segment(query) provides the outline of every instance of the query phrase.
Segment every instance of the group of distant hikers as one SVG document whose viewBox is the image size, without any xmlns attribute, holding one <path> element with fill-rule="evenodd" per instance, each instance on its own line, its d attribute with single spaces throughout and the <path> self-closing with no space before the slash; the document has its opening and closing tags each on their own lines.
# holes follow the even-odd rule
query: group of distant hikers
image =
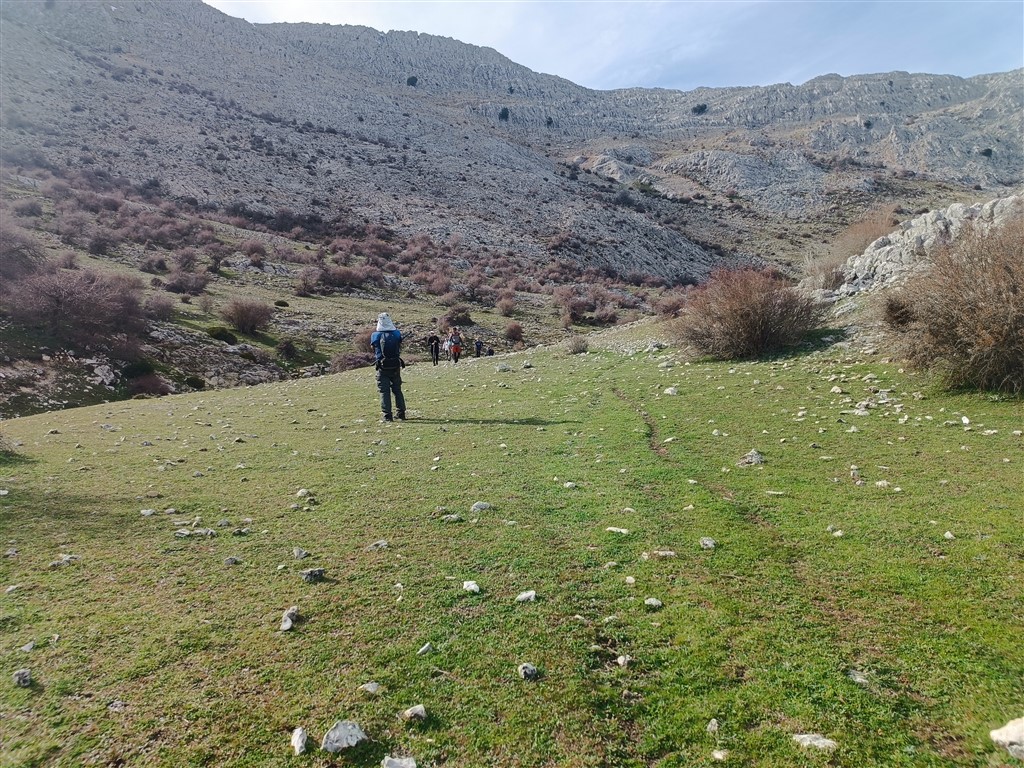
<svg viewBox="0 0 1024 768">
<path fill-rule="evenodd" d="M 407 366 L 401 356 L 402 335 L 387 312 L 378 314 L 376 329 L 371 336 L 370 343 L 375 356 L 375 368 L 383 421 L 392 422 L 396 417 L 400 420 L 406 420 L 406 403 L 401 387 L 401 370 Z M 452 326 L 444 341 L 435 333 L 428 338 L 427 342 L 433 365 L 438 365 L 441 353 L 454 364 L 458 363 L 463 351 L 463 337 L 458 327 Z M 473 345 L 475 357 L 494 356 L 494 349 L 476 338 Z M 392 408 L 392 395 L 394 400 L 394 412 Z"/>
</svg>

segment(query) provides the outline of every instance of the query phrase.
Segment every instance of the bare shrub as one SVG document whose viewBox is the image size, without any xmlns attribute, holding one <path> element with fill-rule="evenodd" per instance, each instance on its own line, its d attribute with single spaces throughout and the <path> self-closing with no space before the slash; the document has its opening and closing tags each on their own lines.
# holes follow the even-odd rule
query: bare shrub
<svg viewBox="0 0 1024 768">
<path fill-rule="evenodd" d="M 163 285 L 164 289 L 170 292 L 189 295 L 201 295 L 210 281 L 210 274 L 203 272 L 187 272 L 176 270 L 168 275 Z"/>
<path fill-rule="evenodd" d="M 250 239 L 241 243 L 238 250 L 252 260 L 254 257 L 261 259 L 267 257 L 267 250 L 266 246 L 262 241 L 254 239 Z"/>
<path fill-rule="evenodd" d="M 251 334 L 268 326 L 273 316 L 273 306 L 258 300 L 252 299 L 234 298 L 221 310 L 221 316 L 237 330 L 242 333 Z"/>
<path fill-rule="evenodd" d="M 143 328 L 143 313 L 141 301 L 141 283 L 137 280 L 120 276 L 108 276 L 89 270 L 57 270 L 33 275 L 20 281 L 16 290 L 9 295 L 12 315 L 23 323 L 43 327 L 63 339 L 86 342 L 98 340 L 117 332 L 136 333 Z"/>
<path fill-rule="evenodd" d="M 657 301 L 654 306 L 655 311 L 660 315 L 670 317 L 677 316 L 685 305 L 687 300 L 687 295 L 686 291 L 671 291 L 663 294 Z"/>
<path fill-rule="evenodd" d="M 504 337 L 510 341 L 522 341 L 524 337 L 524 332 L 520 323 L 514 321 L 507 324 L 504 331 Z"/>
<path fill-rule="evenodd" d="M 831 250 L 835 257 L 845 261 L 848 257 L 861 254 L 872 242 L 894 231 L 899 226 L 899 221 L 895 216 L 893 206 L 881 206 L 870 209 L 858 220 L 839 233 L 831 246 Z"/>
<path fill-rule="evenodd" d="M 205 314 L 212 315 L 215 307 L 215 301 L 211 295 L 203 293 L 199 298 L 197 304 L 200 310 Z"/>
<path fill-rule="evenodd" d="M 164 295 L 158 294 L 150 297 L 145 301 L 144 310 L 146 315 L 155 320 L 166 321 L 172 319 L 175 313 L 175 301 Z"/>
<path fill-rule="evenodd" d="M 315 267 L 306 267 L 300 271 L 294 289 L 295 296 L 310 296 L 314 295 L 319 291 L 321 283 L 322 270 Z"/>
<path fill-rule="evenodd" d="M 141 271 L 153 274 L 158 274 L 166 272 L 169 269 L 165 258 L 155 254 L 150 254 L 144 258 L 139 267 Z"/>
<path fill-rule="evenodd" d="M 499 313 L 504 317 L 509 317 L 513 315 L 515 311 L 515 301 L 514 297 L 504 296 L 498 300 L 496 307 Z"/>
<path fill-rule="evenodd" d="M 63 269 L 73 270 L 78 268 L 78 257 L 76 253 L 72 251 L 65 251 L 60 254 L 57 260 L 58 266 Z"/>
<path fill-rule="evenodd" d="M 276 345 L 276 353 L 281 359 L 291 361 L 298 357 L 299 351 L 295 341 L 289 338 L 284 338 Z"/>
<path fill-rule="evenodd" d="M 441 319 L 441 324 L 443 328 L 449 328 L 453 326 L 468 326 L 473 325 L 473 321 L 466 306 L 460 305 L 454 305 Z"/>
<path fill-rule="evenodd" d="M 584 336 L 574 336 L 566 343 L 566 349 L 569 354 L 574 355 L 586 353 L 589 349 L 589 344 L 587 340 Z"/>
<path fill-rule="evenodd" d="M 176 251 L 173 255 L 174 261 L 178 269 L 185 272 L 190 272 L 194 271 L 198 263 L 198 252 L 193 247 L 186 247 Z"/>
<path fill-rule="evenodd" d="M 45 260 L 45 253 L 41 245 L 30 235 L 24 230 L 4 224 L 0 226 L 0 283 L 17 280 L 34 272 L 42 266 Z"/>
<path fill-rule="evenodd" d="M 16 202 L 13 206 L 13 210 L 16 215 L 24 217 L 40 217 L 43 213 L 43 209 L 41 204 L 38 200 L 32 199 L 26 199 Z"/>
<path fill-rule="evenodd" d="M 155 373 L 148 373 L 134 378 L 129 382 L 128 387 L 129 394 L 135 397 L 150 396 L 163 396 L 171 393 L 173 389 L 170 384 L 159 375 Z"/>
<path fill-rule="evenodd" d="M 1023 209 L 1006 225 L 986 231 L 967 228 L 955 242 L 940 249 L 932 256 L 930 268 L 887 299 L 883 310 L 886 324 L 900 335 L 904 353 L 913 364 L 938 371 L 947 386 L 1018 394 L 1024 391 L 1024 258 L 1024 213 Z"/>
<path fill-rule="evenodd" d="M 827 254 L 815 257 L 809 257 L 805 259 L 803 267 L 804 276 L 811 288 L 818 288 L 826 290 L 834 290 L 840 287 L 845 280 L 845 265 L 847 256 L 836 250 L 832 250 Z"/>
<path fill-rule="evenodd" d="M 364 354 L 372 351 L 370 343 L 372 335 L 374 332 L 374 328 L 365 328 L 356 332 L 352 340 L 352 347 L 355 352 Z"/>
<path fill-rule="evenodd" d="M 714 270 L 707 283 L 692 292 L 680 318 L 678 328 L 681 338 L 701 352 L 719 359 L 740 359 L 757 357 L 799 342 L 822 318 L 822 309 L 815 301 L 770 272 L 751 269 L 725 270 Z"/>
</svg>

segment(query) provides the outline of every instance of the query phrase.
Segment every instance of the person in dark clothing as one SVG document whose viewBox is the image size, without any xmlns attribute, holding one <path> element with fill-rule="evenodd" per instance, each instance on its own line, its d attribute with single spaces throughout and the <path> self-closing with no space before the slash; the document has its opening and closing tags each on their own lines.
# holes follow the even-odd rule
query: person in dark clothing
<svg viewBox="0 0 1024 768">
<path fill-rule="evenodd" d="M 494 350 L 492 347 L 488 347 L 486 351 L 486 356 L 494 356 Z"/>
<path fill-rule="evenodd" d="M 483 343 L 480 339 L 476 339 L 474 344 L 475 348 L 475 357 L 480 358 L 483 348 Z"/>
<path fill-rule="evenodd" d="M 435 333 L 428 338 L 428 343 L 432 360 L 434 366 L 437 366 L 439 362 L 441 343 L 439 336 Z"/>
<path fill-rule="evenodd" d="M 403 421 L 406 417 L 406 403 L 402 392 L 401 370 L 405 365 L 400 356 L 401 334 L 387 313 L 380 313 L 377 320 L 376 330 L 371 336 L 371 346 L 375 355 L 376 380 L 380 397 L 382 420 L 386 422 L 393 422 L 392 407 L 392 393 L 397 411 L 397 418 Z"/>
</svg>

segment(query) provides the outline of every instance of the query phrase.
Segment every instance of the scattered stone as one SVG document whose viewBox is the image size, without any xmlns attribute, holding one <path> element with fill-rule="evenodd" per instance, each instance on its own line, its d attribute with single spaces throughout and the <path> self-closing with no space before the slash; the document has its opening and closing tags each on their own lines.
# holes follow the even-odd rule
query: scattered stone
<svg viewBox="0 0 1024 768">
<path fill-rule="evenodd" d="M 480 588 L 478 584 L 474 581 L 463 581 L 463 589 L 468 592 L 476 593 L 480 593 Z"/>
<path fill-rule="evenodd" d="M 12 547 L 7 549 L 4 554 L 5 557 L 18 557 L 18 550 Z"/>
<path fill-rule="evenodd" d="M 521 593 L 516 597 L 516 602 L 522 603 L 535 601 L 536 597 L 536 591 L 532 590 L 528 590 Z"/>
<path fill-rule="evenodd" d="M 462 520 L 461 516 L 457 514 L 448 514 L 441 518 L 443 522 L 450 523 L 454 523 L 461 522 Z"/>
<path fill-rule="evenodd" d="M 242 528 L 237 528 L 231 531 L 231 535 L 236 536 L 246 536 L 250 534 L 250 530 L 247 526 Z"/>
<path fill-rule="evenodd" d="M 500 363 L 494 367 L 497 372 L 509 372 L 513 369 L 506 363 Z"/>
<path fill-rule="evenodd" d="M 224 559 L 224 564 L 229 566 L 233 565 L 237 565 L 242 562 L 240 558 L 232 556 L 230 556 Z"/>
<path fill-rule="evenodd" d="M 954 534 L 950 531 L 946 531 L 943 535 L 946 540 L 953 540 L 956 538 Z"/>
<path fill-rule="evenodd" d="M 375 551 L 384 550 L 388 549 L 389 545 L 387 541 L 382 539 L 374 542 L 366 547 L 366 551 L 370 552 Z"/>
<path fill-rule="evenodd" d="M 674 396 L 678 395 L 678 387 L 672 386 L 665 389 L 663 393 L 664 395 Z"/>
<path fill-rule="evenodd" d="M 707 537 L 701 537 L 699 542 L 701 549 L 706 550 L 713 550 L 717 547 L 717 542 L 713 538 Z"/>
<path fill-rule="evenodd" d="M 321 568 L 312 568 L 301 571 L 300 575 L 303 580 L 308 583 L 316 583 L 324 580 L 325 576 L 325 569 Z"/>
<path fill-rule="evenodd" d="M 834 750 L 839 745 L 834 741 L 829 739 L 819 734 L 795 734 L 792 739 L 805 748 L 813 748 L 821 750 Z"/>
<path fill-rule="evenodd" d="M 10 594 L 12 593 L 21 587 L 20 583 L 19 584 L 11 585 L 6 588 L 5 593 L 6 594 Z"/>
<path fill-rule="evenodd" d="M 712 718 L 708 723 L 706 727 L 706 732 L 710 735 L 716 734 L 719 730 L 720 725 L 718 720 L 716 718 Z"/>
<path fill-rule="evenodd" d="M 605 531 L 624 535 L 629 535 L 629 530 L 627 529 L 616 527 L 607 527 Z"/>
<path fill-rule="evenodd" d="M 381 768 L 418 768 L 415 759 L 411 757 L 400 758 L 389 756 L 385 756 L 381 763 Z"/>
<path fill-rule="evenodd" d="M 995 744 L 1006 749 L 1012 757 L 1024 760 L 1024 717 L 1009 721 L 1003 728 L 992 730 L 990 736 Z"/>
<path fill-rule="evenodd" d="M 31 670 L 24 668 L 14 672 L 13 679 L 14 684 L 19 687 L 30 687 L 32 683 Z"/>
<path fill-rule="evenodd" d="M 625 576 L 625 582 L 627 585 L 631 585 L 631 586 L 635 584 L 635 578 L 631 576 L 627 576 L 626 578 Z"/>
<path fill-rule="evenodd" d="M 753 449 L 744 456 L 737 462 L 736 466 L 748 466 L 761 465 L 765 463 L 765 460 L 763 455 L 755 449 Z"/>
<path fill-rule="evenodd" d="M 668 558 L 672 558 L 676 557 L 676 552 L 672 550 L 654 550 L 652 554 L 656 557 L 663 559 Z"/>
<path fill-rule="evenodd" d="M 30 652 L 34 649 L 35 645 L 34 641 L 30 641 L 30 642 L 24 645 L 20 649 L 21 651 L 26 653 Z"/>
<path fill-rule="evenodd" d="M 712 751 L 712 758 L 717 761 L 724 761 L 728 758 L 729 750 L 724 750 L 718 749 Z"/>
<path fill-rule="evenodd" d="M 120 700 L 115 700 L 108 705 L 107 709 L 112 712 L 123 712 L 127 707 L 126 703 Z"/>
<path fill-rule="evenodd" d="M 844 531 L 841 529 L 836 529 L 831 532 L 833 537 L 840 538 L 844 536 Z"/>
<path fill-rule="evenodd" d="M 380 691 L 382 686 L 378 683 L 374 681 L 371 681 L 358 686 L 358 690 L 363 691 L 371 695 L 376 695 Z"/>
<path fill-rule="evenodd" d="M 308 736 L 306 730 L 301 727 L 296 727 L 292 733 L 290 743 L 294 750 L 295 755 L 303 754 L 307 748 Z"/>
<path fill-rule="evenodd" d="M 433 652 L 434 648 L 431 642 L 427 642 L 417 651 L 417 655 L 420 656 L 426 655 Z"/>
<path fill-rule="evenodd" d="M 853 668 L 848 671 L 847 675 L 850 680 L 859 685 L 867 685 L 869 682 L 867 675 L 861 671 Z"/>
<path fill-rule="evenodd" d="M 563 483 L 563 487 L 567 489 L 573 489 L 577 487 L 577 483 L 570 481 Z"/>
<path fill-rule="evenodd" d="M 367 736 L 356 722 L 347 720 L 337 722 L 324 736 L 321 745 L 321 749 L 328 752 L 335 753 L 347 748 L 353 747 L 367 740 Z"/>
<path fill-rule="evenodd" d="M 540 675 L 539 671 L 536 666 L 530 663 L 523 663 L 518 666 L 518 673 L 521 678 L 525 680 L 530 681 L 538 679 Z"/>
<path fill-rule="evenodd" d="M 650 597 L 644 600 L 645 606 L 653 611 L 657 611 L 663 607 L 663 603 L 658 598 Z"/>
<path fill-rule="evenodd" d="M 152 516 L 156 513 L 156 509 L 141 509 L 140 514 L 144 517 L 148 517 Z"/>
<path fill-rule="evenodd" d="M 299 611 L 297 606 L 292 606 L 285 611 L 282 617 L 280 628 L 281 631 L 288 631 L 292 629 L 299 616 Z"/>
<path fill-rule="evenodd" d="M 407 721 L 417 721 L 421 722 L 427 719 L 427 713 L 424 706 L 421 704 L 411 707 L 402 712 L 401 717 Z"/>
<path fill-rule="evenodd" d="M 617 657 L 616 662 L 617 665 L 624 668 L 628 666 L 632 659 L 629 655 L 621 655 Z"/>
<path fill-rule="evenodd" d="M 295 494 L 297 498 L 306 498 L 310 496 L 311 492 L 305 488 L 301 488 Z"/>
<path fill-rule="evenodd" d="M 477 501 L 471 506 L 470 511 L 473 513 L 478 513 L 489 510 L 493 507 L 490 503 L 481 501 Z"/>
<path fill-rule="evenodd" d="M 49 563 L 49 568 L 57 568 L 66 566 L 80 559 L 79 556 L 68 554 L 60 554 L 59 559 Z"/>
<path fill-rule="evenodd" d="M 293 555 L 294 559 L 299 560 L 303 559 L 309 555 L 310 553 L 300 547 L 295 547 L 293 550 Z"/>
<path fill-rule="evenodd" d="M 226 527 L 230 527 L 231 523 L 230 520 L 226 519 L 222 519 L 218 521 L 217 526 L 222 528 Z"/>
</svg>

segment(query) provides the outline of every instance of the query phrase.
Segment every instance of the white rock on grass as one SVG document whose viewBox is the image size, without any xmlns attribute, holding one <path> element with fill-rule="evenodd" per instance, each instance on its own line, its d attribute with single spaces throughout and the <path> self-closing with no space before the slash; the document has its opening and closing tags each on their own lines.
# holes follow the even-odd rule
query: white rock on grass
<svg viewBox="0 0 1024 768">
<path fill-rule="evenodd" d="M 1024 717 L 1009 721 L 1004 727 L 990 731 L 990 736 L 995 744 L 1007 750 L 1011 756 L 1024 760 Z"/>
<path fill-rule="evenodd" d="M 293 550 L 293 555 L 294 559 L 298 560 L 303 559 L 309 555 L 309 552 L 300 547 L 295 547 Z"/>
<path fill-rule="evenodd" d="M 443 522 L 450 523 L 457 523 L 462 521 L 462 517 L 457 514 L 448 514 L 441 518 Z"/>
<path fill-rule="evenodd" d="M 410 757 L 400 757 L 385 756 L 380 764 L 382 768 L 417 768 L 417 764 L 414 758 Z"/>
<path fill-rule="evenodd" d="M 417 655 L 421 656 L 426 655 L 430 653 L 434 650 L 432 643 L 428 642 L 417 651 Z"/>
<path fill-rule="evenodd" d="M 617 527 L 610 527 L 605 528 L 606 531 L 623 535 L 628 535 L 630 530 L 626 529 Z"/>
<path fill-rule="evenodd" d="M 829 739 L 820 734 L 813 733 L 811 734 L 794 734 L 793 739 L 802 747 L 823 750 L 834 750 L 838 745 L 835 741 Z"/>
<path fill-rule="evenodd" d="M 725 761 L 728 757 L 729 751 L 725 750 L 717 749 L 712 751 L 712 758 L 716 761 Z"/>
<path fill-rule="evenodd" d="M 424 706 L 421 703 L 407 709 L 401 713 L 402 720 L 411 721 L 424 721 L 427 717 L 427 713 Z"/>
<path fill-rule="evenodd" d="M 655 550 L 651 553 L 656 557 L 661 559 L 670 558 L 674 558 L 677 556 L 675 551 L 671 550 Z"/>
<path fill-rule="evenodd" d="M 523 663 L 518 666 L 517 670 L 520 677 L 525 680 L 530 681 L 538 679 L 540 674 L 536 666 L 530 663 Z"/>
<path fill-rule="evenodd" d="M 478 513 L 486 511 L 491 509 L 492 505 L 490 503 L 481 501 L 477 501 L 470 507 L 470 512 L 474 513 Z"/>
<path fill-rule="evenodd" d="M 292 629 L 299 616 L 299 610 L 297 606 L 290 606 L 284 613 L 281 620 L 280 629 L 282 631 L 288 631 Z"/>
<path fill-rule="evenodd" d="M 334 726 L 324 735 L 321 745 L 322 750 L 333 753 L 355 746 L 367 740 L 367 736 L 358 724 L 353 721 L 345 720 L 336 722 Z"/>
<path fill-rule="evenodd" d="M 383 550 L 388 549 L 389 545 L 387 541 L 382 539 L 374 542 L 366 547 L 365 550 L 369 552 Z"/>
<path fill-rule="evenodd" d="M 717 542 L 713 538 L 707 537 L 701 537 L 699 542 L 701 549 L 706 550 L 713 550 L 717 547 Z"/>
<path fill-rule="evenodd" d="M 567 489 L 573 489 L 577 487 L 577 483 L 570 481 L 563 483 L 563 487 Z"/>
<path fill-rule="evenodd" d="M 521 593 L 516 597 L 516 602 L 522 603 L 535 601 L 536 597 L 536 590 L 529 590 Z"/>
<path fill-rule="evenodd" d="M 358 685 L 358 690 L 363 691 L 371 695 L 376 695 L 380 691 L 382 686 L 378 683 L 374 681 L 370 681 L 359 686 Z"/>
<path fill-rule="evenodd" d="M 644 603 L 647 608 L 653 611 L 657 611 L 663 607 L 663 603 L 658 598 L 650 597 L 645 599 Z"/>
<path fill-rule="evenodd" d="M 19 687 L 30 687 L 32 683 L 31 671 L 25 667 L 14 672 L 12 678 L 15 685 Z"/>
<path fill-rule="evenodd" d="M 946 540 L 953 540 L 955 539 L 955 535 L 950 531 L 946 531 L 943 535 Z"/>
<path fill-rule="evenodd" d="M 307 750 L 308 735 L 305 729 L 301 727 L 296 727 L 292 733 L 290 742 L 296 755 L 302 754 Z"/>
<path fill-rule="evenodd" d="M 310 497 L 311 493 L 308 489 L 304 488 L 300 488 L 295 495 L 298 498 L 305 498 Z"/>
<path fill-rule="evenodd" d="M 628 666 L 632 660 L 631 656 L 625 655 L 620 655 L 616 660 L 617 665 L 624 668 Z"/>
<path fill-rule="evenodd" d="M 664 395 L 674 396 L 678 395 L 678 387 L 672 386 L 665 389 L 663 393 Z"/>
<path fill-rule="evenodd" d="M 716 718 L 712 718 L 708 723 L 706 727 L 706 732 L 710 735 L 716 734 L 719 730 L 720 726 L 719 722 Z"/>
<path fill-rule="evenodd" d="M 312 568 L 301 571 L 300 575 L 303 580 L 308 583 L 315 583 L 323 581 L 325 577 L 325 569 L 321 568 Z"/>
<path fill-rule="evenodd" d="M 867 675 L 860 670 L 851 668 L 847 674 L 848 678 L 853 682 L 859 685 L 867 685 L 869 682 Z"/>
<path fill-rule="evenodd" d="M 479 585 L 474 581 L 463 581 L 463 590 L 469 592 L 474 593 L 478 593 L 481 591 Z"/>
<path fill-rule="evenodd" d="M 755 449 L 753 449 L 745 455 L 735 464 L 738 466 L 752 466 L 764 464 L 765 460 L 763 455 Z"/>
</svg>

